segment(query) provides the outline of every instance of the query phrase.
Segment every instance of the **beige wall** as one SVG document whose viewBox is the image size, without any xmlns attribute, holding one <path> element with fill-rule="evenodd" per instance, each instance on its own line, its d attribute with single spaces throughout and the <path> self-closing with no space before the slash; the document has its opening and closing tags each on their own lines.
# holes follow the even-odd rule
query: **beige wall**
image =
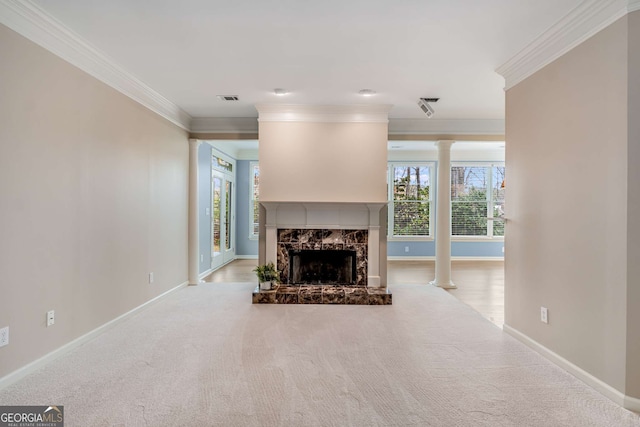
<svg viewBox="0 0 640 427">
<path fill-rule="evenodd" d="M 387 123 L 316 123 L 284 122 L 260 122 L 259 154 L 261 175 L 260 180 L 260 201 L 369 202 L 386 202 L 387 134 Z"/>
<path fill-rule="evenodd" d="M 188 146 L 186 133 L 133 101 L 6 28 L 0 25 L 0 51 L 3 55 L 0 72 L 0 227 L 0 327 L 10 326 L 10 344 L 0 349 L 0 378 L 185 281 L 187 276 L 187 234 Z M 56 310 L 56 325 L 45 327 L 46 310 Z M 155 272 L 155 283 L 148 285 L 148 272 Z"/>
<path fill-rule="evenodd" d="M 640 224 L 639 220 L 640 216 L 640 11 L 629 14 L 629 42 L 628 46 L 629 62 L 629 93 L 628 97 L 629 107 L 628 112 L 629 138 L 627 163 L 628 167 L 628 250 L 628 254 L 627 323 L 627 394 L 640 399 Z"/>
<path fill-rule="evenodd" d="M 640 305 L 627 306 L 627 17 L 621 19 L 508 91 L 506 97 L 507 225 L 505 255 L 505 318 L 507 324 L 620 391 L 625 392 L 626 374 L 627 310 L 640 310 Z M 540 306 L 548 307 L 550 324 L 540 323 Z"/>
</svg>

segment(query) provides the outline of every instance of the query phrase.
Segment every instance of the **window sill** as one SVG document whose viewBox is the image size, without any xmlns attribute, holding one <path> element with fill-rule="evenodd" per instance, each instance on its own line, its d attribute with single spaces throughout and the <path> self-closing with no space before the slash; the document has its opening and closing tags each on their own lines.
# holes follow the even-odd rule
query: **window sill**
<svg viewBox="0 0 640 427">
<path fill-rule="evenodd" d="M 387 240 L 389 242 L 398 242 L 419 241 L 431 241 L 435 240 L 433 236 L 403 236 L 389 237 L 388 235 Z"/>
<path fill-rule="evenodd" d="M 452 236 L 451 239 L 452 242 L 504 242 L 504 236 L 487 237 L 489 236 Z"/>
</svg>

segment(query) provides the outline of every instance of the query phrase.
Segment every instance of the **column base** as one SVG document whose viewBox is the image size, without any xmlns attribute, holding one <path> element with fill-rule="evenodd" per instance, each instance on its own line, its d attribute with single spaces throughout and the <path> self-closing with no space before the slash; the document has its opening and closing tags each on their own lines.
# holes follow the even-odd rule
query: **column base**
<svg viewBox="0 0 640 427">
<path fill-rule="evenodd" d="M 457 289 L 457 286 L 451 282 L 445 283 L 439 283 L 435 280 L 432 281 L 428 284 L 435 286 L 445 289 Z"/>
<path fill-rule="evenodd" d="M 377 288 L 382 287 L 381 282 L 380 276 L 368 276 L 367 287 L 372 288 Z"/>
</svg>

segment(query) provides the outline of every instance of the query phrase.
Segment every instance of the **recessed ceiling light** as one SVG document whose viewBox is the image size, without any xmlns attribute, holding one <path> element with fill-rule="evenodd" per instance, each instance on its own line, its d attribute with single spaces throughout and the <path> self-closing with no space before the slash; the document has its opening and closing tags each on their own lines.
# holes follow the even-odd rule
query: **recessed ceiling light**
<svg viewBox="0 0 640 427">
<path fill-rule="evenodd" d="M 275 90 L 274 88 L 274 94 L 278 96 L 283 96 L 288 94 L 289 92 L 285 89 L 280 88 L 276 88 Z"/>
<path fill-rule="evenodd" d="M 358 93 L 363 96 L 372 96 L 376 94 L 376 91 L 369 89 L 361 89 Z"/>
</svg>

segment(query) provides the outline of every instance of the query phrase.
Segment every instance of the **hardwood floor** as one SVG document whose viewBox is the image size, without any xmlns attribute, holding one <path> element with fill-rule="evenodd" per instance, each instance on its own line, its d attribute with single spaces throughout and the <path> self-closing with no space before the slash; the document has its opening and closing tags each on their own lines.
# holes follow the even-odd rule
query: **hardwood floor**
<svg viewBox="0 0 640 427">
<path fill-rule="evenodd" d="M 504 261 L 454 261 L 452 263 L 452 280 L 459 288 L 447 291 L 500 327 L 504 324 Z M 435 276 L 435 261 L 388 261 L 388 280 L 389 286 L 401 286 L 405 284 L 422 284 L 427 285 Z M 207 282 L 219 283 L 226 282 L 252 282 L 256 281 L 255 275 L 252 271 L 257 264 L 257 260 L 235 260 L 203 279 Z"/>
</svg>

